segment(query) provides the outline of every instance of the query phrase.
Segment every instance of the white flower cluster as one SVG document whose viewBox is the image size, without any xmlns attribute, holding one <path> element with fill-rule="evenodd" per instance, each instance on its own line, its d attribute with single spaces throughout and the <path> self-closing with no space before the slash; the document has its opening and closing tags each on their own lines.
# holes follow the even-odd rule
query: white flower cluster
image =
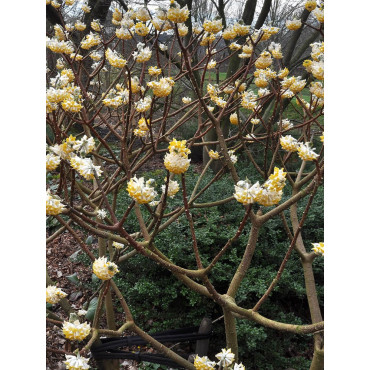
<svg viewBox="0 0 370 370">
<path fill-rule="evenodd" d="M 152 185 L 155 181 L 152 179 L 150 179 L 145 182 L 144 178 L 142 177 L 138 179 L 135 174 L 134 178 L 133 176 L 128 183 L 127 190 L 131 198 L 132 198 L 140 204 L 150 203 L 157 195 L 157 193 Z"/>
</svg>

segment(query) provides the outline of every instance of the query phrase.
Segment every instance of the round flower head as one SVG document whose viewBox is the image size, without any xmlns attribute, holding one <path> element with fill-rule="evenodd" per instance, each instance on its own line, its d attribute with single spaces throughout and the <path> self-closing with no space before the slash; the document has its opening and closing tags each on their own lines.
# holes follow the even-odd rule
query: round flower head
<svg viewBox="0 0 370 370">
<path fill-rule="evenodd" d="M 46 157 L 46 169 L 47 171 L 51 171 L 56 169 L 60 163 L 60 157 L 52 154 L 47 154 Z"/>
<path fill-rule="evenodd" d="M 298 142 L 295 138 L 290 135 L 285 135 L 287 136 L 282 136 L 280 139 L 280 143 L 283 149 L 289 152 L 294 152 L 298 151 L 299 146 Z"/>
<path fill-rule="evenodd" d="M 190 159 L 186 158 L 188 157 L 180 154 L 172 153 L 167 153 L 165 156 L 164 160 L 164 164 L 167 170 L 175 174 L 181 174 L 187 171 L 189 167 L 190 163 Z"/>
<path fill-rule="evenodd" d="M 293 125 L 290 121 L 289 119 L 283 119 L 282 122 L 282 129 L 285 130 L 289 129 L 293 127 Z"/>
<path fill-rule="evenodd" d="M 313 247 L 312 249 L 315 253 L 316 254 L 324 256 L 324 242 L 321 242 L 317 243 L 312 243 Z"/>
<path fill-rule="evenodd" d="M 291 30 L 295 30 L 299 29 L 302 25 L 302 23 L 300 19 L 295 19 L 295 18 L 292 20 L 288 20 L 286 21 L 286 25 L 287 29 Z"/>
<path fill-rule="evenodd" d="M 100 220 L 104 220 L 107 216 L 107 212 L 104 210 L 98 209 L 97 212 L 97 218 L 102 219 Z"/>
<path fill-rule="evenodd" d="M 161 74 L 162 72 L 161 68 L 155 67 L 157 66 L 153 66 L 149 67 L 148 71 L 151 76 L 157 76 Z"/>
<path fill-rule="evenodd" d="M 138 9 L 135 13 L 137 20 L 144 22 L 145 22 L 149 21 L 151 17 L 150 16 L 148 9 L 145 7 L 141 7 L 143 8 Z"/>
<path fill-rule="evenodd" d="M 239 120 L 237 114 L 238 113 L 234 113 L 230 115 L 230 123 L 234 125 L 238 125 L 239 124 Z"/>
<path fill-rule="evenodd" d="M 241 105 L 245 108 L 249 110 L 253 110 L 257 105 L 256 98 L 257 98 L 253 91 L 247 91 L 242 94 L 242 98 Z"/>
<path fill-rule="evenodd" d="M 247 35 L 250 31 L 250 26 L 242 23 L 236 22 L 233 26 L 234 31 L 237 33 L 237 36 L 243 36 Z"/>
<path fill-rule="evenodd" d="M 262 191 L 262 190 L 258 182 L 251 186 L 249 182 L 245 181 L 240 181 L 234 186 L 235 190 L 234 196 L 236 200 L 244 205 L 250 204 L 255 202 L 257 198 Z"/>
<path fill-rule="evenodd" d="M 233 370 L 245 370 L 245 366 L 241 363 L 239 364 L 234 364 Z"/>
<path fill-rule="evenodd" d="M 167 18 L 171 21 L 175 23 L 183 23 L 188 19 L 189 15 L 189 11 L 187 5 L 182 8 L 180 6 L 176 1 L 171 0 L 169 9 L 167 12 Z"/>
<path fill-rule="evenodd" d="M 205 31 L 211 33 L 216 34 L 220 31 L 221 31 L 223 27 L 221 19 L 216 20 L 212 20 L 214 21 L 208 20 L 203 23 L 203 27 Z"/>
<path fill-rule="evenodd" d="M 142 99 L 141 99 L 135 103 L 136 112 L 137 111 L 142 113 L 150 109 L 152 101 L 152 98 L 149 96 L 147 96 Z"/>
<path fill-rule="evenodd" d="M 194 361 L 194 366 L 196 369 L 197 370 L 210 370 L 215 368 L 216 363 L 210 360 L 207 356 L 201 357 L 200 357 L 197 355 Z"/>
<path fill-rule="evenodd" d="M 115 241 L 112 243 L 112 246 L 117 249 L 123 249 L 125 245 L 121 243 L 119 243 Z"/>
<path fill-rule="evenodd" d="M 64 361 L 67 370 L 86 370 L 91 368 L 88 364 L 89 359 L 87 358 L 81 357 L 78 352 L 77 356 L 71 355 L 65 355 L 66 357 L 66 361 Z"/>
<path fill-rule="evenodd" d="M 256 118 L 252 118 L 250 122 L 254 125 L 256 125 L 260 123 L 260 119 Z"/>
<path fill-rule="evenodd" d="M 106 257 L 101 257 L 97 259 L 96 259 L 93 264 L 93 271 L 94 273 L 99 279 L 104 280 L 108 280 L 112 278 L 115 274 L 119 272 L 119 271 L 116 264 L 112 262 L 108 261 Z"/>
<path fill-rule="evenodd" d="M 234 164 L 236 163 L 238 159 L 236 155 L 234 154 L 235 150 L 229 150 L 228 153 L 230 157 L 231 162 Z"/>
<path fill-rule="evenodd" d="M 146 85 L 149 87 L 153 89 L 153 94 L 158 97 L 165 97 L 169 95 L 172 91 L 172 86 L 173 88 L 174 83 L 173 79 L 170 77 L 165 77 L 163 78 L 162 78 L 158 81 L 151 81 Z"/>
<path fill-rule="evenodd" d="M 91 7 L 90 7 L 85 3 L 83 3 L 81 7 L 81 10 L 85 13 L 89 13 L 91 11 Z"/>
<path fill-rule="evenodd" d="M 228 27 L 223 31 L 222 36 L 225 40 L 230 40 L 234 39 L 237 35 L 237 34 L 236 30 L 232 27 Z"/>
<path fill-rule="evenodd" d="M 312 12 L 317 19 L 320 23 L 324 23 L 324 10 L 322 9 L 317 8 Z"/>
<path fill-rule="evenodd" d="M 168 190 L 167 191 L 167 195 L 172 198 L 174 197 L 179 190 L 179 185 L 177 181 L 175 181 L 169 180 Z M 165 193 L 166 185 L 162 185 L 162 187 L 161 188 L 163 193 Z"/>
<path fill-rule="evenodd" d="M 63 328 L 62 326 L 63 333 L 66 339 L 73 340 L 81 341 L 85 339 L 89 334 L 91 329 L 89 324 L 87 322 L 83 323 L 81 323 L 77 320 L 72 323 L 70 322 L 64 321 Z"/>
<path fill-rule="evenodd" d="M 127 28 L 122 27 L 117 29 L 116 29 L 115 33 L 118 39 L 128 40 L 132 38 L 132 34 L 130 32 Z"/>
<path fill-rule="evenodd" d="M 268 51 L 263 51 L 258 58 L 255 63 L 256 68 L 263 69 L 267 68 L 268 67 L 272 64 L 272 60 L 271 55 Z"/>
<path fill-rule="evenodd" d="M 217 62 L 212 59 L 212 61 L 211 59 L 207 65 L 207 69 L 212 69 L 216 67 L 217 63 Z"/>
<path fill-rule="evenodd" d="M 105 53 L 107 59 L 110 64 L 114 67 L 120 68 L 124 68 L 125 67 L 127 62 L 125 59 L 121 58 L 119 54 L 115 51 L 113 51 L 109 48 L 108 48 Z"/>
<path fill-rule="evenodd" d="M 314 151 L 315 148 L 311 148 L 309 142 L 305 143 L 301 143 L 298 148 L 298 153 L 299 157 L 303 160 L 312 161 L 317 159 L 319 155 L 316 153 Z"/>
<path fill-rule="evenodd" d="M 313 10 L 317 7 L 317 5 L 316 1 L 306 1 L 305 6 L 306 9 L 311 12 Z"/>
<path fill-rule="evenodd" d="M 209 153 L 208 152 L 210 158 L 217 160 L 219 159 L 219 153 L 216 151 L 210 150 Z"/>
<path fill-rule="evenodd" d="M 182 101 L 184 104 L 188 104 L 191 103 L 192 99 L 189 97 L 184 97 L 183 96 Z"/>
<path fill-rule="evenodd" d="M 76 141 L 73 147 L 73 149 L 78 151 L 81 153 L 89 154 L 89 153 L 93 151 L 95 147 L 95 143 L 93 137 L 89 137 L 89 139 L 85 134 L 81 139 L 81 140 Z"/>
<path fill-rule="evenodd" d="M 150 202 L 156 197 L 157 193 L 151 185 L 155 182 L 151 179 L 145 182 L 143 177 L 138 179 L 135 175 L 128 183 L 127 189 L 129 196 L 140 204 L 144 204 Z"/>
<path fill-rule="evenodd" d="M 188 27 L 184 24 L 179 24 L 178 27 L 179 36 L 182 37 L 186 36 L 188 33 Z"/>
<path fill-rule="evenodd" d="M 61 299 L 67 296 L 67 294 L 60 289 L 53 285 L 49 285 L 46 289 L 46 302 L 51 304 L 55 304 L 58 303 Z"/>
<path fill-rule="evenodd" d="M 144 23 L 140 22 L 138 22 L 135 26 L 134 28 L 137 35 L 145 37 L 143 36 L 145 36 L 149 33 L 149 29 Z"/>
<path fill-rule="evenodd" d="M 100 44 L 101 40 L 100 36 L 91 32 L 82 40 L 81 44 L 81 48 L 84 49 L 88 50 L 93 47 Z"/>
<path fill-rule="evenodd" d="M 48 189 L 46 193 L 46 215 L 57 215 L 61 213 L 66 210 L 65 206 L 61 201 L 59 197 L 50 194 L 50 190 Z"/>
<path fill-rule="evenodd" d="M 86 24 L 85 24 L 79 20 L 77 20 L 77 23 L 76 21 L 75 26 L 76 30 L 80 31 L 84 31 L 86 27 Z"/>
<path fill-rule="evenodd" d="M 216 364 L 224 367 L 228 367 L 234 360 L 235 356 L 231 351 L 231 349 L 222 349 L 220 353 L 216 354 L 216 358 L 219 360 L 221 360 Z"/>
<path fill-rule="evenodd" d="M 149 47 L 144 47 L 144 44 L 142 43 L 138 43 L 137 45 L 138 51 L 133 53 L 133 58 L 139 63 L 143 63 L 149 60 L 150 60 L 151 56 L 152 56 L 152 52 Z"/>
</svg>

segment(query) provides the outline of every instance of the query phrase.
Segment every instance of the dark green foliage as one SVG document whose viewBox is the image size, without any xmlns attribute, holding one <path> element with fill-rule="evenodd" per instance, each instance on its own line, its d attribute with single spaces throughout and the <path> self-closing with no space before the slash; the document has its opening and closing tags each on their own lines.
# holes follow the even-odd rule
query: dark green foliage
<svg viewBox="0 0 370 370">
<path fill-rule="evenodd" d="M 214 302 L 191 291 L 168 272 L 149 259 L 138 255 L 120 265 L 120 272 L 114 279 L 125 297 L 138 324 L 151 332 L 194 325 L 198 325 L 204 316 L 210 317 L 214 320 L 222 315 L 222 310 Z M 294 335 L 267 329 L 246 320 L 237 320 L 237 326 L 241 359 L 249 369 L 285 369 L 289 367 L 308 370 L 312 353 L 312 336 Z M 289 240 L 285 234 L 280 217 L 277 216 L 266 223 L 260 232 L 256 250 L 249 270 L 237 294 L 236 301 L 244 307 L 251 308 L 260 298 L 275 276 L 289 246 Z M 305 292 L 303 273 L 298 256 L 294 251 L 277 286 L 259 311 L 266 317 L 288 323 L 303 324 L 311 323 Z M 226 204 L 216 207 L 192 210 L 200 254 L 205 265 L 209 263 L 218 251 L 235 233 L 244 214 L 244 208 L 234 200 Z M 183 215 L 155 237 L 155 246 L 164 253 L 174 262 L 185 268 L 196 268 L 187 218 Z M 248 239 L 250 223 L 247 224 L 239 239 L 220 260 L 212 271 L 210 278 L 219 293 L 225 293 L 243 254 Z M 311 242 L 323 241 L 323 189 L 320 188 L 309 213 L 303 232 L 306 248 L 311 248 Z M 198 204 L 232 196 L 234 190 L 229 175 L 215 183 L 197 200 Z M 219 320 L 214 326 L 215 335 L 211 341 L 209 354 L 211 358 L 225 345 L 223 321 Z M 319 302 L 323 304 L 323 258 L 317 258 L 314 263 L 314 270 L 319 296 Z M 238 172 L 243 179 L 247 173 L 251 181 L 263 181 L 258 173 L 238 162 Z M 122 189 L 118 203 L 118 213 L 122 214 L 131 201 L 126 191 Z M 169 199 L 166 212 L 182 205 L 181 193 L 177 193 L 174 199 Z M 128 218 L 125 227 L 129 233 L 139 229 L 133 212 Z M 187 191 L 190 195 L 198 177 L 189 170 L 187 174 Z M 145 180 L 151 177 L 162 179 L 166 176 L 164 171 L 156 170 L 155 173 L 144 173 Z M 301 216 L 308 198 L 299 202 L 299 216 Z M 200 189 L 213 177 L 210 173 L 202 182 Z M 291 190 L 288 185 L 284 188 L 285 199 L 290 195 Z M 145 220 L 149 215 L 145 207 L 141 207 Z M 158 192 L 162 183 L 156 185 Z M 288 210 L 286 216 L 289 221 Z"/>
</svg>

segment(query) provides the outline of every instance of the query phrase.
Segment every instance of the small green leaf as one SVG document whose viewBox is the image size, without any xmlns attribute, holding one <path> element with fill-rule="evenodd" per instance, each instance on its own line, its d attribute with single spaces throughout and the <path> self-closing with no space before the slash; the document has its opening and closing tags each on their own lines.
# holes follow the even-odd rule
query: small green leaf
<svg viewBox="0 0 370 370">
<path fill-rule="evenodd" d="M 80 284 L 80 280 L 78 278 L 77 273 L 75 273 L 73 274 L 65 277 L 70 281 L 70 282 L 76 285 L 79 285 Z"/>
<path fill-rule="evenodd" d="M 93 236 L 91 235 L 89 236 L 88 236 L 85 242 L 87 245 L 91 245 L 93 242 Z"/>
<path fill-rule="evenodd" d="M 69 258 L 72 262 L 77 262 L 77 258 L 80 251 L 81 250 L 78 250 L 72 254 Z"/>
<path fill-rule="evenodd" d="M 94 297 L 90 302 L 89 306 L 88 307 L 87 312 L 85 316 L 86 319 L 91 321 L 95 318 L 94 317 L 97 307 L 98 301 L 98 297 Z"/>
<path fill-rule="evenodd" d="M 95 283 L 99 282 L 101 280 L 94 274 L 92 274 L 92 282 Z"/>
</svg>

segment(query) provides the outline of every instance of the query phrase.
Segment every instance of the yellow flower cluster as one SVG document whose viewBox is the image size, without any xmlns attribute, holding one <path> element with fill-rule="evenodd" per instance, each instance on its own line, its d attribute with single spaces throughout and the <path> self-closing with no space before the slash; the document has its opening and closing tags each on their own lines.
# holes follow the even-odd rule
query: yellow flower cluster
<svg viewBox="0 0 370 370">
<path fill-rule="evenodd" d="M 165 97 L 169 95 L 172 91 L 172 88 L 175 83 L 171 77 L 164 77 L 157 81 L 151 81 L 146 85 L 149 87 L 153 89 L 153 94 L 158 97 Z"/>
<path fill-rule="evenodd" d="M 286 25 L 287 29 L 291 30 L 295 30 L 299 29 L 302 25 L 302 23 L 300 19 L 293 18 L 295 19 L 291 20 L 287 20 L 286 22 Z"/>
<path fill-rule="evenodd" d="M 169 144 L 169 153 L 165 154 L 164 163 L 166 169 L 172 173 L 179 174 L 186 172 L 188 170 L 190 163 L 190 159 L 188 159 L 188 154 L 190 154 L 190 150 L 186 146 L 186 140 L 178 141 L 175 139 Z"/>
<path fill-rule="evenodd" d="M 305 6 L 306 9 L 311 12 L 313 10 L 317 7 L 317 5 L 316 1 L 306 1 Z"/>
<path fill-rule="evenodd" d="M 188 104 L 191 103 L 192 99 L 189 97 L 184 97 L 183 96 L 182 101 L 184 104 Z"/>
<path fill-rule="evenodd" d="M 318 98 L 324 98 L 324 89 L 322 83 L 318 82 L 313 82 L 311 83 L 310 92 L 313 94 Z"/>
<path fill-rule="evenodd" d="M 145 22 L 149 21 L 151 17 L 150 16 L 148 8 L 144 7 L 141 8 L 140 8 L 135 12 L 136 18 L 136 19 L 140 21 Z"/>
<path fill-rule="evenodd" d="M 324 242 L 321 242 L 317 243 L 312 243 L 313 247 L 312 249 L 315 253 L 316 254 L 324 256 Z"/>
<path fill-rule="evenodd" d="M 128 28 L 121 27 L 121 28 L 116 29 L 115 33 L 118 38 L 124 40 L 128 40 L 132 38 L 132 35 Z"/>
<path fill-rule="evenodd" d="M 115 274 L 119 272 L 117 265 L 114 263 L 109 261 L 108 262 L 106 257 L 101 257 L 97 259 L 96 259 L 93 264 L 93 271 L 94 273 L 99 279 L 104 280 L 108 280 L 112 278 Z"/>
<path fill-rule="evenodd" d="M 215 369 L 216 364 L 214 361 L 210 361 L 210 359 L 206 356 L 200 357 L 197 355 L 194 361 L 194 366 L 196 369 L 197 370 L 208 370 Z"/>
<path fill-rule="evenodd" d="M 217 160 L 220 158 L 219 153 L 217 151 L 209 150 L 209 154 L 208 152 L 210 158 Z"/>
<path fill-rule="evenodd" d="M 139 63 L 143 63 L 147 61 L 151 58 L 152 54 L 152 52 L 149 47 L 144 47 L 144 44 L 142 43 L 138 43 L 137 45 L 138 51 L 133 53 L 133 58 Z"/>
<path fill-rule="evenodd" d="M 66 40 L 66 37 L 64 33 L 63 29 L 61 25 L 58 24 L 54 26 L 54 34 L 56 38 L 60 41 Z"/>
<path fill-rule="evenodd" d="M 134 130 L 135 137 L 136 136 L 143 137 L 147 135 L 149 131 L 150 120 L 143 117 L 138 121 L 138 126 L 139 128 Z"/>
<path fill-rule="evenodd" d="M 148 70 L 148 73 L 152 76 L 157 76 L 161 74 L 162 72 L 161 68 L 159 68 L 155 66 L 150 66 Z"/>
<path fill-rule="evenodd" d="M 201 46 L 207 46 L 211 44 L 215 39 L 216 38 L 215 34 L 211 33 L 205 32 L 200 43 Z"/>
<path fill-rule="evenodd" d="M 239 123 L 239 121 L 237 113 L 234 113 L 230 115 L 230 123 L 234 125 L 238 125 Z"/>
<path fill-rule="evenodd" d="M 167 19 L 175 23 L 183 23 L 188 19 L 189 15 L 189 11 L 187 5 L 182 8 L 180 6 L 176 1 L 171 0 L 170 8 L 167 12 Z"/>
<path fill-rule="evenodd" d="M 67 296 L 67 294 L 60 289 L 53 285 L 49 285 L 46 289 L 46 302 L 50 304 L 54 304 L 58 303 L 61 299 Z"/>
<path fill-rule="evenodd" d="M 257 100 L 257 96 L 254 93 L 253 91 L 247 91 L 242 94 L 242 96 L 241 105 L 246 109 L 251 110 L 255 109 L 257 105 L 256 98 Z"/>
<path fill-rule="evenodd" d="M 281 45 L 282 44 L 273 42 L 269 45 L 268 49 L 271 53 L 273 57 L 273 58 L 278 59 L 282 59 L 283 57 L 281 49 Z"/>
<path fill-rule="evenodd" d="M 113 51 L 109 48 L 108 48 L 105 53 L 105 55 L 109 63 L 114 67 L 120 68 L 124 68 L 126 66 L 127 62 L 125 59 L 121 58 L 121 56 L 115 51 Z"/>
<path fill-rule="evenodd" d="M 138 100 L 140 101 L 135 102 L 135 107 L 136 111 L 137 111 L 141 113 L 145 112 L 145 111 L 149 110 L 152 102 L 152 98 L 149 96 L 147 96 L 142 99 Z"/>
<path fill-rule="evenodd" d="M 77 320 L 73 322 L 74 323 L 70 322 L 64 321 L 63 328 L 62 326 L 63 333 L 66 338 L 66 339 L 73 340 L 81 341 L 85 339 L 90 333 L 91 328 L 89 324 L 87 322 L 83 323 L 81 323 Z"/>
<path fill-rule="evenodd" d="M 268 67 L 272 64 L 273 60 L 272 62 L 271 54 L 267 51 L 263 51 L 257 59 L 255 63 L 255 67 L 259 69 L 264 69 Z"/>
<path fill-rule="evenodd" d="M 72 157 L 71 155 L 70 163 L 72 167 L 73 168 L 83 177 L 87 180 L 91 180 L 95 178 L 95 174 L 99 178 L 102 173 L 102 169 L 101 171 L 100 166 L 95 166 L 92 161 L 91 158 L 83 158 L 76 156 L 78 155 L 73 155 Z"/>
<path fill-rule="evenodd" d="M 226 368 L 230 366 L 234 362 L 235 356 L 231 351 L 231 349 L 230 348 L 226 350 L 227 349 L 223 348 L 220 353 L 219 353 L 214 356 L 220 361 L 216 364 L 223 368 Z"/>
<path fill-rule="evenodd" d="M 322 9 L 317 8 L 312 12 L 317 19 L 320 23 L 324 23 L 324 10 Z"/>
<path fill-rule="evenodd" d="M 169 180 L 168 188 L 167 193 L 167 195 L 171 198 L 173 198 L 179 190 L 179 185 L 177 181 Z M 166 185 L 162 185 L 161 189 L 164 194 L 165 192 Z"/>
<path fill-rule="evenodd" d="M 284 188 L 286 179 L 286 173 L 281 169 L 276 168 L 275 166 L 274 173 L 270 175 L 267 181 L 261 186 L 258 182 L 251 186 L 250 181 L 239 181 L 235 187 L 235 191 L 234 196 L 236 200 L 244 205 L 253 203 L 257 202 L 265 206 L 270 206 L 278 203 L 281 199 L 283 193 L 282 190 Z"/>
<path fill-rule="evenodd" d="M 298 152 L 299 157 L 303 160 L 312 161 L 317 159 L 319 155 L 316 153 L 314 151 L 315 148 L 311 148 L 309 142 L 305 142 L 307 143 L 302 143 L 299 145 Z"/>
<path fill-rule="evenodd" d="M 76 30 L 80 31 L 84 31 L 86 28 L 86 24 L 85 24 L 79 20 L 77 20 L 75 24 L 75 26 Z"/>
<path fill-rule="evenodd" d="M 52 51 L 56 53 L 59 53 L 70 54 L 74 51 L 74 47 L 71 41 L 63 41 L 65 40 L 59 41 L 59 40 L 55 38 L 49 39 L 51 38 L 47 38 L 46 46 Z"/>
<path fill-rule="evenodd" d="M 78 352 L 77 356 L 71 355 L 65 355 L 66 357 L 66 361 L 64 361 L 67 370 L 87 370 L 91 368 L 88 364 L 89 359 L 81 356 L 80 356 Z"/>
<path fill-rule="evenodd" d="M 143 23 L 141 22 L 137 22 L 135 26 L 135 31 L 137 35 L 145 37 L 149 32 L 149 28 Z"/>
<path fill-rule="evenodd" d="M 51 194 L 49 188 L 46 192 L 46 215 L 56 215 L 60 214 L 64 211 L 66 210 L 65 205 L 61 202 L 60 198 L 56 196 Z"/>
<path fill-rule="evenodd" d="M 47 171 L 51 171 L 56 169 L 60 163 L 60 157 L 52 154 L 47 154 L 46 157 L 46 169 Z"/>
<path fill-rule="evenodd" d="M 99 44 L 101 41 L 100 35 L 90 32 L 83 40 L 81 43 L 81 48 L 89 50 L 91 48 Z"/>
<path fill-rule="evenodd" d="M 211 33 L 216 34 L 220 31 L 221 31 L 223 27 L 221 18 L 216 20 L 210 21 L 212 20 L 208 20 L 203 23 L 203 27 L 205 31 Z"/>
<path fill-rule="evenodd" d="M 101 31 L 103 27 L 100 23 L 100 20 L 96 19 L 94 19 L 91 23 L 91 27 L 94 31 L 98 32 L 102 32 Z"/>
<path fill-rule="evenodd" d="M 294 152 L 298 151 L 299 145 L 298 141 L 293 137 L 290 135 L 285 135 L 287 136 L 282 136 L 280 139 L 280 143 L 283 149 L 289 152 Z"/>
<path fill-rule="evenodd" d="M 151 179 L 145 182 L 143 177 L 138 179 L 135 175 L 128 183 L 127 189 L 129 196 L 140 204 L 144 204 L 150 202 L 156 197 L 157 193 L 151 185 L 155 182 Z"/>
</svg>

